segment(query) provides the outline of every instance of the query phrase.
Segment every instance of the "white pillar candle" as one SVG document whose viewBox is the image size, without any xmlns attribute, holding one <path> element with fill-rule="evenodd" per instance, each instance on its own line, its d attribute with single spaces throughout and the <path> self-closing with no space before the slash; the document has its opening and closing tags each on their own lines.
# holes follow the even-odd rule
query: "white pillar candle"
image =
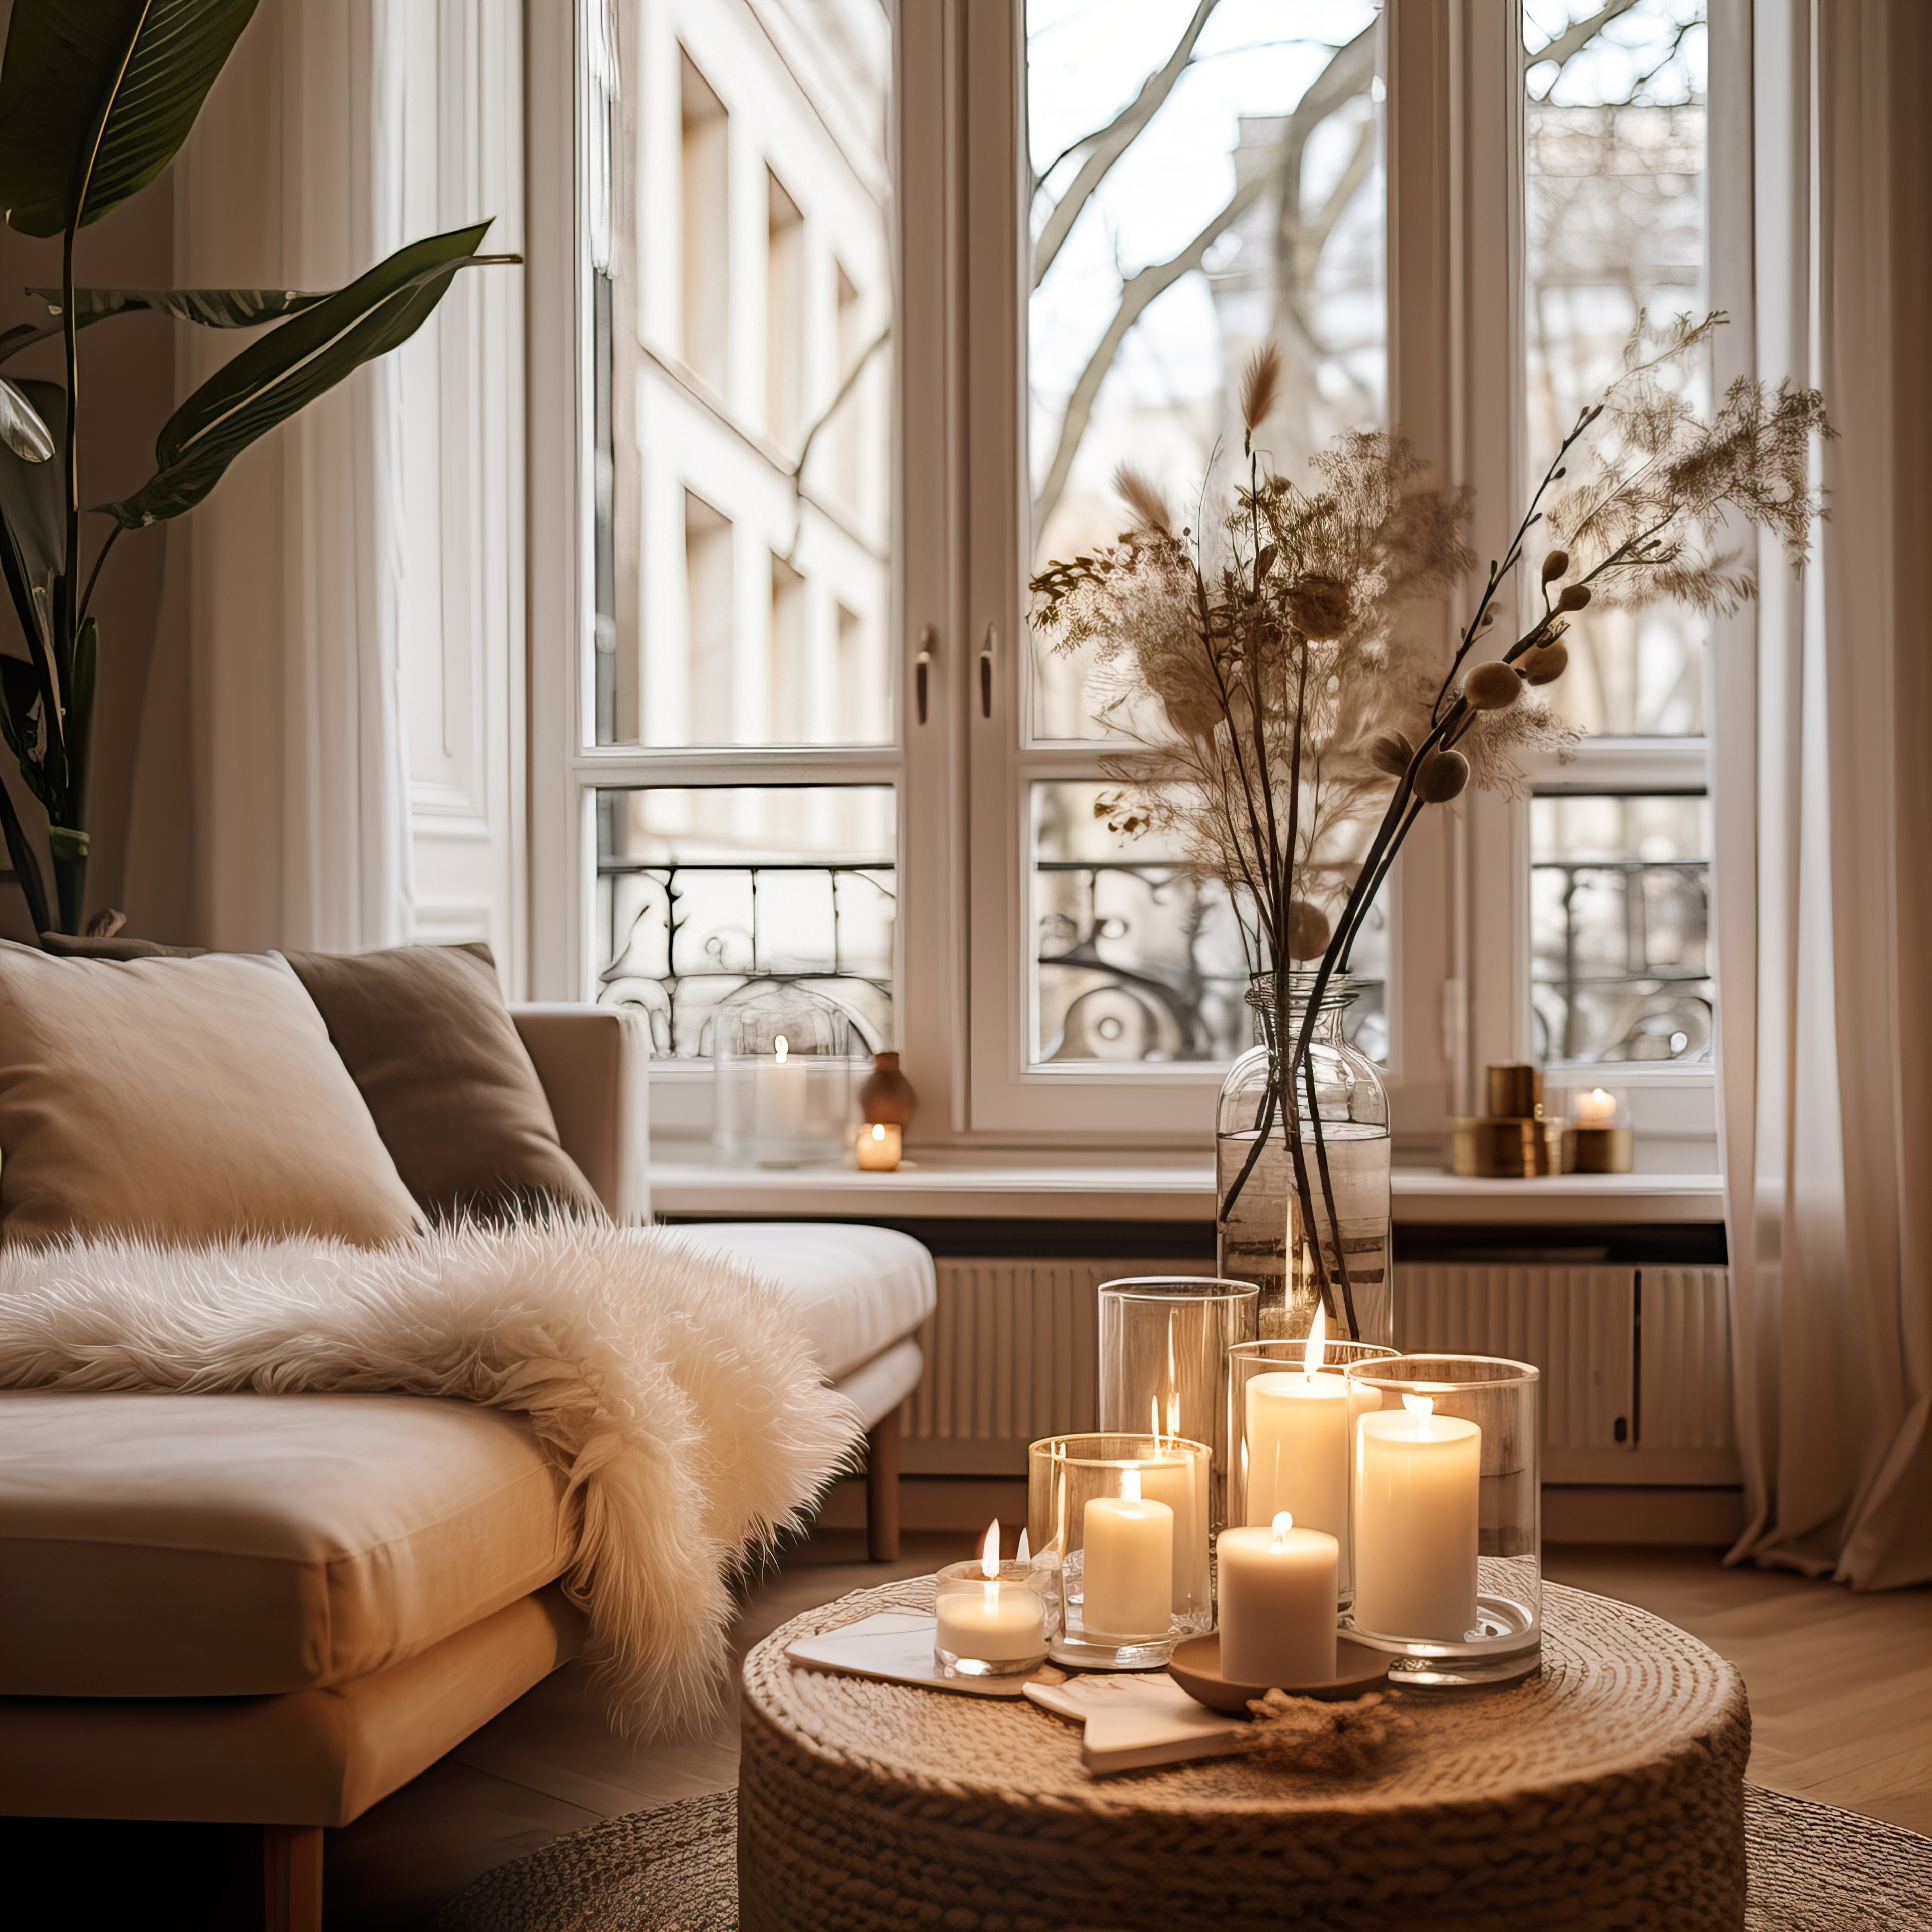
<svg viewBox="0 0 1932 1932">
<path fill-rule="evenodd" d="M 1354 1618 L 1358 1628 L 1387 1635 L 1459 1642 L 1476 1626 L 1481 1431 L 1476 1424 L 1456 1418 L 1435 1416 L 1430 1396 L 1406 1394 L 1403 1412 L 1385 1410 L 1361 1417 L 1357 1428 L 1354 1511 Z"/>
<path fill-rule="evenodd" d="M 776 1037 L 771 1060 L 760 1060 L 754 1070 L 755 1130 L 764 1136 L 794 1139 L 802 1133 L 806 1122 L 808 1069 L 790 1058 L 788 1039 L 782 1034 Z"/>
<path fill-rule="evenodd" d="M 1155 1398 L 1153 1434 L 1159 1459 L 1142 1462 L 1138 1472 L 1142 1497 L 1166 1504 L 1174 1514 L 1172 1610 L 1183 1612 L 1205 1606 L 1201 1599 L 1204 1591 L 1209 1505 L 1208 1462 L 1205 1458 L 1160 1451 L 1161 1435 L 1158 1397 Z"/>
<path fill-rule="evenodd" d="M 1246 1521 L 1251 1526 L 1268 1527 L 1284 1510 L 1302 1528 L 1322 1531 L 1336 1538 L 1344 1562 L 1349 1550 L 1348 1460 L 1353 1420 L 1376 1408 L 1378 1398 L 1371 1390 L 1358 1388 L 1352 1396 L 1343 1376 L 1322 1372 L 1323 1328 L 1319 1310 L 1305 1351 L 1304 1370 L 1270 1372 L 1252 1376 L 1246 1384 L 1245 1426 L 1247 1478 Z"/>
<path fill-rule="evenodd" d="M 873 1124 L 862 1126 L 856 1139 L 856 1166 L 862 1172 L 896 1172 L 902 1160 L 902 1130 L 896 1124 Z"/>
<path fill-rule="evenodd" d="M 1218 1541 L 1220 1657 L 1222 1676 L 1233 1682 L 1282 1688 L 1331 1682 L 1336 1676 L 1338 1544 L 1333 1534 L 1294 1526 L 1291 1514 L 1283 1512 L 1269 1526 L 1224 1529 Z"/>
<path fill-rule="evenodd" d="M 1167 1503 L 1142 1498 L 1138 1467 L 1124 1472 L 1122 1498 L 1092 1498 L 1083 1512 L 1083 1635 L 1090 1640 L 1124 1642 L 1166 1637 L 1171 1628 L 1171 1605 L 1174 1588 L 1174 1511 Z"/>
<path fill-rule="evenodd" d="M 1613 1094 L 1600 1088 L 1582 1094 L 1575 1099 L 1575 1118 L 1577 1125 L 1588 1127 L 1608 1126 L 1615 1122 L 1618 1104 Z"/>
</svg>

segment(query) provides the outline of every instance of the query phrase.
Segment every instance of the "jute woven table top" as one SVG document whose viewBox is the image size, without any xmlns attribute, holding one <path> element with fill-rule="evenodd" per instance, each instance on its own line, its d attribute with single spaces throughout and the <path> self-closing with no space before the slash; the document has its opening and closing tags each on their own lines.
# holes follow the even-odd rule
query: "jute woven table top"
<svg viewBox="0 0 1932 1932">
<path fill-rule="evenodd" d="M 1490 1693 L 1404 1700 L 1417 1722 L 1369 1774 L 1320 1774 L 1235 1757 L 1096 1778 L 1082 1767 L 1078 1729 L 1025 1702 L 969 1698 L 793 1668 L 782 1654 L 788 1642 L 890 1608 L 931 1608 L 930 1579 L 859 1593 L 794 1621 L 754 1650 L 745 1664 L 740 1828 L 741 1908 L 745 1928 L 887 1926 L 913 1918 L 959 1928 L 1300 1924 L 1718 1928 L 1742 1924 L 1744 1897 L 1742 1780 L 1750 1723 L 1736 1670 L 1686 1634 L 1641 1610 L 1556 1586 L 1546 1586 L 1541 1675 Z"/>
</svg>

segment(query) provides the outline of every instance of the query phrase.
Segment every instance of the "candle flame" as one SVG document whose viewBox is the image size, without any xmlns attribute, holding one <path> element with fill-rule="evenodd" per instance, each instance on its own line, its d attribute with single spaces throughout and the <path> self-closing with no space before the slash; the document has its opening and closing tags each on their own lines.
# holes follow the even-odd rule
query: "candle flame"
<svg viewBox="0 0 1932 1932">
<path fill-rule="evenodd" d="M 1325 1336 L 1325 1315 L 1318 1303 L 1306 1340 L 1304 1360 L 1304 1377 L 1311 1378 L 1320 1371 L 1324 1360 Z"/>
<path fill-rule="evenodd" d="M 1291 1512 L 1283 1511 L 1276 1514 L 1273 1519 L 1272 1532 L 1273 1546 L 1276 1549 L 1283 1548 L 1286 1536 L 1293 1526 L 1293 1518 Z"/>
<path fill-rule="evenodd" d="M 870 1138 L 875 1142 L 883 1142 L 886 1138 L 886 1129 L 883 1124 L 874 1124 L 869 1128 Z"/>
<path fill-rule="evenodd" d="M 1136 1502 L 1142 1501 L 1141 1473 L 1138 1467 L 1130 1466 L 1124 1471 L 1122 1479 L 1122 1495 L 1124 1500 Z"/>
<path fill-rule="evenodd" d="M 1024 1526 L 1018 1534 L 1015 1561 L 1018 1564 L 1024 1565 L 1030 1562 L 1030 1552 L 1028 1532 Z"/>
<path fill-rule="evenodd" d="M 778 1064 L 783 1064 L 786 1060 L 789 1050 L 787 1036 L 781 1034 L 776 1036 L 774 1042 L 775 1058 Z"/>
<path fill-rule="evenodd" d="M 982 1540 L 980 1554 L 980 1564 L 983 1576 L 988 1579 L 996 1579 L 999 1574 L 999 1523 L 996 1518 L 991 1524 Z"/>
<path fill-rule="evenodd" d="M 1423 1417 L 1431 1416 L 1433 1412 L 1433 1398 L 1426 1394 L 1405 1394 L 1402 1398 L 1404 1408 L 1411 1414 Z"/>
</svg>

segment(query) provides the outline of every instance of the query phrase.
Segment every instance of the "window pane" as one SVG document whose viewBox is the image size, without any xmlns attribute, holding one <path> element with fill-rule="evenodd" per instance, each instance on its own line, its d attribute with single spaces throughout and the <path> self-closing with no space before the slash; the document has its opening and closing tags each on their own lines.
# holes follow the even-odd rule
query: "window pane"
<svg viewBox="0 0 1932 1932">
<path fill-rule="evenodd" d="M 752 9 L 680 0 L 645 0 L 626 8 L 614 143 L 610 274 L 598 315 L 600 402 L 609 399 L 608 476 L 600 481 L 598 742 L 662 746 L 886 742 L 893 736 L 890 620 L 892 262 L 889 157 L 890 28 L 879 0 L 842 0 L 814 9 L 810 28 L 771 32 Z"/>
<path fill-rule="evenodd" d="M 1529 438 L 1532 472 L 1540 478 L 1579 414 L 1611 378 L 1640 310 L 1658 318 L 1706 310 L 1705 0 L 1638 0 L 1577 45 L 1572 29 L 1604 11 L 1598 0 L 1524 0 L 1528 97 L 1525 112 Z M 1695 734 L 1702 732 L 1706 619 L 1688 608 L 1660 604 L 1640 614 L 1592 610 L 1572 621 L 1570 671 L 1549 693 L 1570 722 L 1592 734 Z M 1692 399 L 1708 406 L 1708 368 L 1691 371 Z"/>
<path fill-rule="evenodd" d="M 1090 781 L 1036 783 L 1032 788 L 1034 838 L 1035 1021 L 1032 1054 L 1035 1063 L 1228 1061 L 1254 1043 L 1252 1022 L 1244 1002 L 1250 970 L 1226 889 L 1196 874 L 1151 834 L 1127 841 L 1112 832 L 1096 805 L 1117 788 Z M 1387 1058 L 1384 985 L 1388 939 L 1380 904 L 1372 909 L 1354 961 L 1360 992 L 1345 1024 L 1351 1037 L 1376 1058 Z"/>
<path fill-rule="evenodd" d="M 889 786 L 610 789 L 598 793 L 599 1003 L 635 1003 L 649 1016 L 656 1053 L 682 1058 L 710 1054 L 710 1022 L 719 1006 L 750 988 L 802 982 L 834 999 L 849 1012 L 869 1051 L 891 1042 L 895 888 L 895 795 Z"/>
<path fill-rule="evenodd" d="M 1708 954 L 1709 808 L 1706 798 L 1667 795 L 1539 796 L 1532 802 L 1532 1003 L 1538 1059 L 1549 1064 L 1606 1062 L 1706 1062 L 1710 1058 L 1713 992 Z"/>
<path fill-rule="evenodd" d="M 1272 338 L 1285 356 L 1285 390 L 1262 439 L 1277 470 L 1297 477 L 1308 453 L 1339 429 L 1378 424 L 1385 418 L 1385 232 L 1377 14 L 1370 0 L 1224 0 L 1210 11 L 1179 0 L 1028 0 L 1028 136 L 1038 187 L 1031 212 L 1034 285 L 1029 320 L 1030 483 L 1035 566 L 1112 541 L 1125 522 L 1111 481 L 1123 461 L 1139 467 L 1191 523 L 1205 486 L 1210 502 L 1232 488 L 1242 446 L 1236 395 L 1241 368 L 1256 347 Z M 1034 730 L 1048 739 L 1105 736 L 1093 716 L 1104 701 L 1081 658 L 1042 658 L 1036 669 Z M 1125 110 L 1160 101 L 1136 132 Z M 1188 57 L 1186 35 L 1207 15 Z"/>
</svg>

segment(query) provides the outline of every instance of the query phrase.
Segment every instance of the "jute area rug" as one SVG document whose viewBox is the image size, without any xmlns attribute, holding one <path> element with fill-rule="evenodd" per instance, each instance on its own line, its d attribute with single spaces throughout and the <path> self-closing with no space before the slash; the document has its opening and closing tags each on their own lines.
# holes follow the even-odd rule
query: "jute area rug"
<svg viewBox="0 0 1932 1932">
<path fill-rule="evenodd" d="M 736 1932 L 736 1793 L 727 1791 L 616 1818 L 562 1838 L 540 1851 L 484 1874 L 442 1908 L 434 1922 L 434 1932 Z M 1897 1826 L 1750 1785 L 1745 1796 L 1750 1878 L 1747 1932 L 1925 1932 L 1932 1924 L 1932 1840 Z"/>
</svg>

